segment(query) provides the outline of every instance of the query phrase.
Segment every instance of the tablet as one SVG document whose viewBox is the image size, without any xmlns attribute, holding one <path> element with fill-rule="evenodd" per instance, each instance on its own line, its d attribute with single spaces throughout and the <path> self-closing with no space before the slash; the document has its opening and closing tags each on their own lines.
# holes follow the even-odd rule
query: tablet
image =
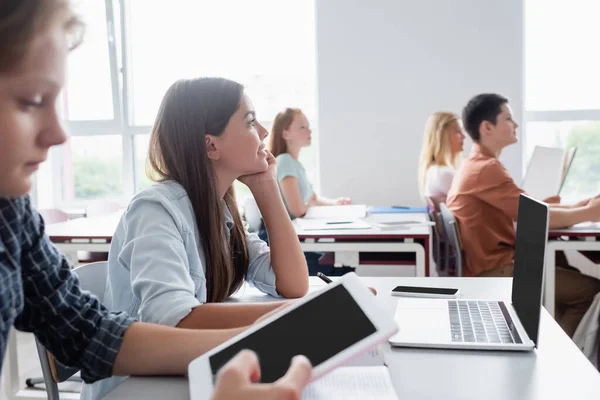
<svg viewBox="0 0 600 400">
<path fill-rule="evenodd" d="M 310 360 L 313 366 L 312 382 L 338 366 L 342 365 L 380 343 L 384 342 L 399 330 L 393 318 L 378 305 L 376 298 L 355 273 L 350 273 L 328 285 L 322 290 L 310 294 L 295 303 L 192 361 L 188 367 L 190 394 L 191 400 L 200 400 L 209 399 L 213 391 L 214 380 L 220 368 L 224 365 L 243 349 L 250 349 L 257 353 L 261 368 L 261 382 L 268 383 L 276 381 L 286 373 L 293 357 L 297 355 L 304 355 Z"/>
</svg>

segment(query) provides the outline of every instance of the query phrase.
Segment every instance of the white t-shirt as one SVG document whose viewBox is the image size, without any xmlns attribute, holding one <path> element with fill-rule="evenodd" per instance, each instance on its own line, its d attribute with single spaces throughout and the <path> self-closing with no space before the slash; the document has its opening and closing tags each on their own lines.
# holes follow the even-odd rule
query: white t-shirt
<svg viewBox="0 0 600 400">
<path fill-rule="evenodd" d="M 432 165 L 427 171 L 424 192 L 425 197 L 446 197 L 451 186 L 455 174 L 455 170 L 448 166 Z"/>
</svg>

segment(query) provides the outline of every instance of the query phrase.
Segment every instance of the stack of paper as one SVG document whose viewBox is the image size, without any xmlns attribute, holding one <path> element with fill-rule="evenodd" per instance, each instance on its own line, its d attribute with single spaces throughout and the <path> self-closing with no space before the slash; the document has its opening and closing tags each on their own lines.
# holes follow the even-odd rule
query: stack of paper
<svg viewBox="0 0 600 400">
<path fill-rule="evenodd" d="M 378 222 L 373 226 L 381 230 L 387 231 L 394 230 L 408 229 L 412 227 L 429 226 L 434 226 L 435 223 L 428 221 L 387 221 L 383 222 Z"/>
<path fill-rule="evenodd" d="M 428 211 L 426 207 L 406 207 L 395 206 L 391 207 L 370 207 L 367 211 L 371 214 L 408 214 L 423 213 L 427 213 Z"/>
<path fill-rule="evenodd" d="M 390 377 L 387 367 L 381 366 L 370 366 L 365 367 L 341 367 L 328 374 L 322 378 L 314 382 L 305 388 L 302 395 L 302 400 L 318 400 L 322 399 L 335 400 L 398 400 L 397 396 Z"/>
<path fill-rule="evenodd" d="M 366 217 L 367 211 L 367 205 L 342 205 L 340 206 L 313 206 L 309 207 L 304 219 L 326 219 L 330 220 L 349 219 L 358 219 Z"/>
</svg>

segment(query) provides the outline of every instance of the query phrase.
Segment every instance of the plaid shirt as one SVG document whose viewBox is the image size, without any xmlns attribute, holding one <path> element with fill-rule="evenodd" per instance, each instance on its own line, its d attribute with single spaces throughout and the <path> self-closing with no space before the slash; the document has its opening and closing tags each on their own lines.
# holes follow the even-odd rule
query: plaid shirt
<svg viewBox="0 0 600 400">
<path fill-rule="evenodd" d="M 112 375 L 113 365 L 126 330 L 133 321 L 124 313 L 109 313 L 93 295 L 80 289 L 78 279 L 63 256 L 52 244 L 44 232 L 44 224 L 38 213 L 32 209 L 29 197 L 13 199 L 0 198 L 0 371 L 6 348 L 9 329 L 13 324 L 19 330 L 34 333 L 40 342 L 62 363 L 81 368 L 83 381 L 92 382 Z"/>
</svg>

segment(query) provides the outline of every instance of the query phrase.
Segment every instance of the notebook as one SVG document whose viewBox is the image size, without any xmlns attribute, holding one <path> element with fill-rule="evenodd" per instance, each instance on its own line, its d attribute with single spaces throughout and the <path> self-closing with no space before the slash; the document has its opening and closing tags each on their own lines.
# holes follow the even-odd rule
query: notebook
<svg viewBox="0 0 600 400">
<path fill-rule="evenodd" d="M 306 387 L 302 394 L 302 400 L 319 400 L 323 399 L 332 400 L 398 400 L 398 399 L 389 374 L 388 368 L 384 366 L 367 366 L 365 367 L 340 367 Z"/>
</svg>

